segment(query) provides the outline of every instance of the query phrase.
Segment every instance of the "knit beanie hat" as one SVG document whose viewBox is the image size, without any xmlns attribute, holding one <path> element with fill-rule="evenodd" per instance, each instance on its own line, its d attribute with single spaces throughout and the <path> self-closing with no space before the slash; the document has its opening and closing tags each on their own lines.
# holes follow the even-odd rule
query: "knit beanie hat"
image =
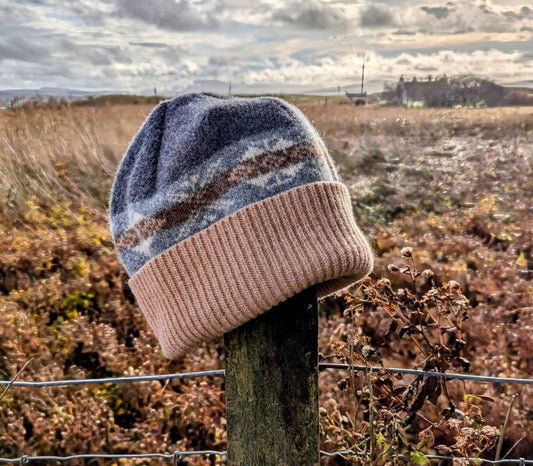
<svg viewBox="0 0 533 466">
<path fill-rule="evenodd" d="M 354 283 L 368 274 L 373 266 L 372 250 L 355 222 L 349 191 L 342 182 L 324 143 L 316 130 L 299 109 L 281 99 L 269 97 L 242 98 L 203 93 L 184 95 L 161 103 L 152 111 L 131 143 L 120 164 L 112 189 L 110 205 L 110 227 L 118 255 L 130 277 L 129 284 L 166 357 L 175 358 L 197 344 L 234 329 L 314 284 L 319 298 Z"/>
</svg>

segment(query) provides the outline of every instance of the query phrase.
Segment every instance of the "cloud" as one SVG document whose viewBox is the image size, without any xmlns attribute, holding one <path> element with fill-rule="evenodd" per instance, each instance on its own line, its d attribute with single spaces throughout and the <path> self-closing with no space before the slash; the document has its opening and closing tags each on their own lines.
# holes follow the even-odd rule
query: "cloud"
<svg viewBox="0 0 533 466">
<path fill-rule="evenodd" d="M 85 24 L 95 26 L 101 26 L 105 25 L 109 17 L 109 12 L 104 11 L 98 8 L 93 7 L 99 3 L 94 1 L 93 4 L 69 3 L 67 7 L 82 20 Z"/>
<path fill-rule="evenodd" d="M 119 15 L 128 17 L 171 30 L 182 31 L 188 31 L 214 27 L 219 24 L 215 17 L 209 14 L 203 15 L 186 0 L 121 0 L 116 0 L 117 11 Z"/>
<path fill-rule="evenodd" d="M 396 61 L 396 64 L 401 65 L 410 65 L 412 64 L 412 60 L 408 58 L 401 58 Z"/>
<path fill-rule="evenodd" d="M 150 48 L 164 48 L 168 47 L 168 44 L 159 42 L 129 42 L 130 45 L 145 47 Z"/>
<path fill-rule="evenodd" d="M 527 6 L 523 6 L 519 11 L 518 13 L 517 13 L 513 11 L 507 11 L 503 12 L 503 16 L 504 16 L 509 19 L 514 20 L 533 19 L 533 10 Z"/>
<path fill-rule="evenodd" d="M 359 23 L 361 27 L 370 28 L 379 28 L 394 25 L 395 22 L 392 14 L 388 8 L 378 5 L 373 4 L 366 7 L 361 11 L 360 16 L 360 21 Z"/>
<path fill-rule="evenodd" d="M 527 60 L 529 55 L 518 52 L 505 52 L 494 50 L 467 52 L 456 52 L 452 50 L 442 50 L 431 53 L 403 53 L 396 57 L 388 57 L 384 54 L 369 52 L 367 56 L 365 71 L 368 81 L 378 81 L 397 80 L 402 74 L 407 80 L 418 75 L 419 78 L 428 74 L 437 75 L 473 74 L 497 80 L 505 79 L 512 74 L 516 80 L 523 80 L 532 73 L 523 64 L 515 63 L 514 60 Z M 333 56 L 308 64 L 294 59 L 286 60 L 277 67 L 253 71 L 248 70 L 244 77 L 247 83 L 272 83 L 273 88 L 280 88 L 296 83 L 303 85 L 316 87 L 333 83 L 343 85 L 357 83 L 362 57 L 354 52 L 340 56 Z"/>
<path fill-rule="evenodd" d="M 418 64 L 413 68 L 417 71 L 424 72 L 434 72 L 438 71 L 438 68 L 434 66 L 429 66 L 422 64 Z"/>
<path fill-rule="evenodd" d="M 457 24 L 457 22 L 454 26 L 443 32 L 441 29 L 430 27 L 421 27 L 419 30 L 420 33 L 427 35 L 441 34 L 454 35 L 461 35 L 474 32 L 477 30 L 470 26 L 466 26 L 462 24 Z"/>
<path fill-rule="evenodd" d="M 20 34 L 9 36 L 6 39 L 0 40 L 0 61 L 5 60 L 13 60 L 34 63 L 44 63 L 50 56 L 50 51 L 45 47 L 35 42 L 30 41 Z"/>
<path fill-rule="evenodd" d="M 210 56 L 208 61 L 208 65 L 213 66 L 219 67 L 226 66 L 231 64 L 235 62 L 235 57 L 215 56 Z"/>
<path fill-rule="evenodd" d="M 114 46 L 86 44 L 77 43 L 68 39 L 63 39 L 61 42 L 61 48 L 70 58 L 72 62 L 81 61 L 90 63 L 96 66 L 109 66 L 117 64 L 130 64 L 133 60 L 125 51 L 122 47 L 115 45 Z"/>
<path fill-rule="evenodd" d="M 523 6 L 520 13 L 521 14 L 523 18 L 533 18 L 533 9 L 529 8 L 531 7 Z"/>
<path fill-rule="evenodd" d="M 349 23 L 343 12 L 326 4 L 321 3 L 318 1 L 304 1 L 296 4 L 292 4 L 276 11 L 272 15 L 272 19 L 283 23 L 289 25 L 304 29 L 317 30 L 338 29 L 342 30 L 347 28 Z"/>
<path fill-rule="evenodd" d="M 450 13 L 450 9 L 447 7 L 434 7 L 422 6 L 421 10 L 426 12 L 426 13 L 434 16 L 438 19 L 442 19 L 447 17 Z"/>
<path fill-rule="evenodd" d="M 417 34 L 417 32 L 416 31 L 404 30 L 397 30 L 391 33 L 395 35 L 399 35 L 412 36 Z"/>
<path fill-rule="evenodd" d="M 253 3 L 243 0 L 3 0 L 7 5 L 0 8 L 0 87 L 32 87 L 51 86 L 77 88 L 112 89 L 135 92 L 156 88 L 162 93 L 178 90 L 211 77 L 223 82 L 232 82 L 235 89 L 267 89 L 314 88 L 331 85 L 332 80 L 341 85 L 357 82 L 363 55 L 367 55 L 368 82 L 396 79 L 402 74 L 408 79 L 415 75 L 469 72 L 497 79 L 531 81 L 533 70 L 528 42 L 532 27 L 533 11 L 524 0 L 478 0 L 474 2 L 438 0 L 357 0 L 259 0 Z"/>
<path fill-rule="evenodd" d="M 533 52 L 527 52 L 523 53 L 514 60 L 515 63 L 533 63 Z"/>
<path fill-rule="evenodd" d="M 0 9 L 0 23 L 2 26 L 0 29 L 0 36 L 4 36 L 13 33 L 24 35 L 23 32 L 25 25 L 37 21 L 39 17 L 31 7 L 13 2 L 12 4 L 2 5 Z"/>
<path fill-rule="evenodd" d="M 472 2 L 449 2 L 442 4 L 434 4 L 430 6 L 408 7 L 402 10 L 401 14 L 397 14 L 396 21 L 401 30 L 411 30 L 415 29 L 420 33 L 426 35 L 461 35 L 474 32 L 495 33 L 510 33 L 515 32 L 516 26 L 512 24 L 511 20 L 502 14 L 502 8 L 497 8 L 490 2 L 480 4 Z M 525 10 L 521 14 L 527 14 Z"/>
</svg>

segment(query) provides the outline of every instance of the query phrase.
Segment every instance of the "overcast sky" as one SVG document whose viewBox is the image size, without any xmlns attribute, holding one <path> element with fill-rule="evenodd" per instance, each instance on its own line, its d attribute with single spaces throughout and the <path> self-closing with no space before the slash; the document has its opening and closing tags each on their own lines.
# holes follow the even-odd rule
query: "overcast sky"
<svg viewBox="0 0 533 466">
<path fill-rule="evenodd" d="M 53 87 L 152 93 L 155 86 L 160 94 L 168 95 L 187 89 L 207 89 L 232 82 L 234 92 L 251 88 L 273 92 L 343 86 L 359 82 L 361 63 L 365 60 L 369 91 L 381 90 L 384 81 L 397 80 L 402 73 L 406 78 L 470 73 L 493 79 L 497 82 L 533 86 L 533 6 L 525 0 L 506 0 L 457 2 L 406 0 L 372 1 L 314 0 L 292 1 L 252 0 L 0 0 L 0 89 Z"/>
</svg>

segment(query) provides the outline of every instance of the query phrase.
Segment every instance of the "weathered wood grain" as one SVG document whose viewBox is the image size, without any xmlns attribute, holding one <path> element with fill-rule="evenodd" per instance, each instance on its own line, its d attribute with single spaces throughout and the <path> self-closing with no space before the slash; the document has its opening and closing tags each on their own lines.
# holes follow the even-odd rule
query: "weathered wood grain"
<svg viewBox="0 0 533 466">
<path fill-rule="evenodd" d="M 316 292 L 314 288 L 309 288 L 235 330 L 225 335 L 226 373 L 226 411 L 228 434 L 228 464 L 251 466 L 278 465 L 319 465 L 318 364 L 318 322 Z"/>
</svg>

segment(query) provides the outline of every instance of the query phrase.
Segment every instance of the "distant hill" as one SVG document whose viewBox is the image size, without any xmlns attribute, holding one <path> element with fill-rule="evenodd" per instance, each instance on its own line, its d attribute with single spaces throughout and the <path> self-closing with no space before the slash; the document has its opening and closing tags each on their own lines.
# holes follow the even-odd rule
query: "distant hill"
<svg viewBox="0 0 533 466">
<path fill-rule="evenodd" d="M 46 102 L 51 98 L 54 99 L 64 99 L 70 101 L 84 99 L 93 96 L 93 97 L 111 94 L 114 92 L 107 90 L 89 91 L 52 87 L 43 87 L 38 89 L 14 89 L 0 90 L 0 106 L 5 106 L 15 99 L 18 105 L 22 104 L 31 100 L 40 100 Z"/>
</svg>

